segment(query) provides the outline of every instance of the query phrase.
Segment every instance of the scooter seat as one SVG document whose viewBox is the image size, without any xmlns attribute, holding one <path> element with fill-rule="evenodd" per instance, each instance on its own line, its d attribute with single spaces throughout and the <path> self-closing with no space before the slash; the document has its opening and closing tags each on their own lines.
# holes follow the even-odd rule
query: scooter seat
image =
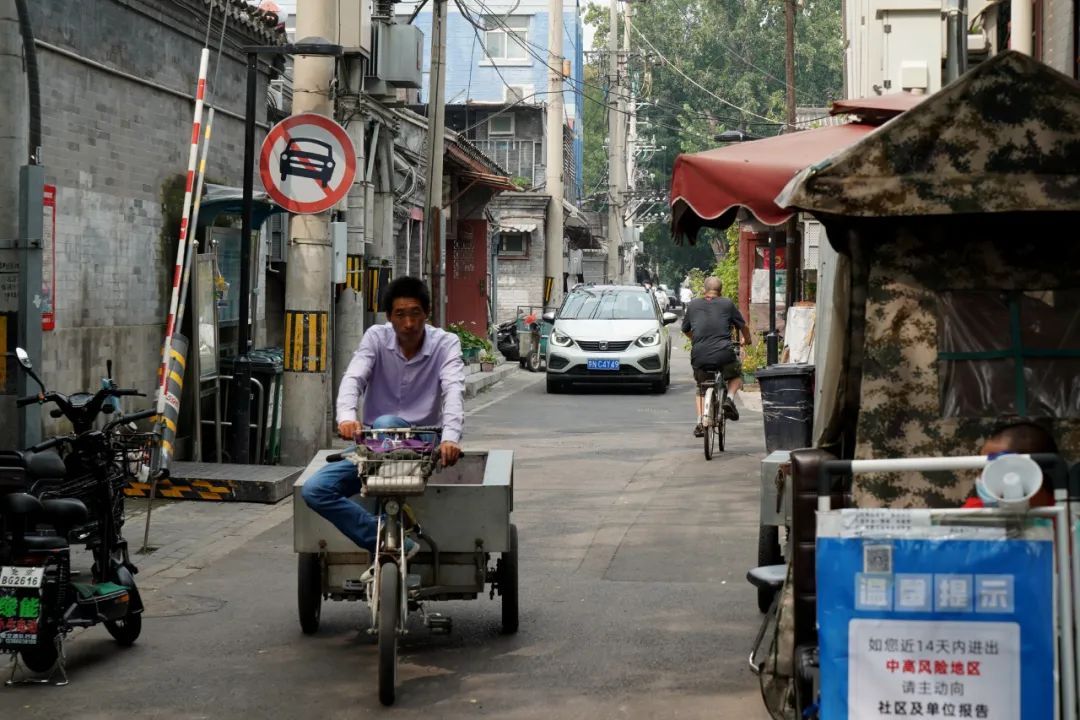
<svg viewBox="0 0 1080 720">
<path fill-rule="evenodd" d="M 81 500 L 69 498 L 61 498 L 41 501 L 46 521 L 64 533 L 77 526 L 84 524 L 88 518 L 88 510 Z"/>
<path fill-rule="evenodd" d="M 747 580 L 753 585 L 758 588 L 775 590 L 779 590 L 782 586 L 787 576 L 787 564 L 780 564 L 778 565 L 761 566 L 751 569 L 747 574 Z"/>
<path fill-rule="evenodd" d="M 58 535 L 39 536 L 37 535 L 28 535 L 23 538 L 24 546 L 29 550 L 54 550 L 68 548 L 69 544 L 66 538 Z"/>
<path fill-rule="evenodd" d="M 8 493 L 10 494 L 0 495 L 0 513 L 7 515 L 14 515 L 25 516 L 42 513 L 43 509 L 41 501 L 37 498 L 27 493 Z"/>
</svg>

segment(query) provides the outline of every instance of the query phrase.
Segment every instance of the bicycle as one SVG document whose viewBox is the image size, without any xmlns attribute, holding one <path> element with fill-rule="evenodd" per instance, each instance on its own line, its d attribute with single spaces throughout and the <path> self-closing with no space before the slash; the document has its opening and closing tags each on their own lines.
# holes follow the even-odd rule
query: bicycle
<svg viewBox="0 0 1080 720">
<path fill-rule="evenodd" d="M 703 401 L 703 418 L 702 423 L 705 457 L 707 461 L 712 459 L 716 451 L 722 452 L 725 450 L 726 414 L 723 409 L 728 399 L 727 381 L 723 377 L 722 369 L 718 368 L 714 371 L 713 380 L 701 384 L 706 389 Z M 739 346 L 732 344 L 737 358 Z"/>
</svg>

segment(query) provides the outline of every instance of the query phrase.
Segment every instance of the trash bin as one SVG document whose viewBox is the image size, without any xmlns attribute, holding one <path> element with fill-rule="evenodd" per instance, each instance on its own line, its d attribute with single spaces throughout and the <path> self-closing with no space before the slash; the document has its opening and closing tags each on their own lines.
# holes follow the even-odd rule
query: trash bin
<svg viewBox="0 0 1080 720">
<path fill-rule="evenodd" d="M 252 384 L 250 419 L 253 426 L 251 440 L 254 450 L 250 456 L 253 464 L 275 464 L 280 461 L 280 437 L 283 364 L 283 348 L 258 348 L 249 353 L 251 377 L 261 385 L 262 393 Z M 224 375 L 233 375 L 234 357 L 228 357 L 221 360 L 221 368 Z M 224 417 L 231 417 L 231 409 L 234 398 L 230 395 L 228 399 L 228 406 L 223 409 Z"/>
<path fill-rule="evenodd" d="M 252 365 L 252 375 L 263 383 L 266 394 L 264 419 L 265 423 L 262 464 L 276 464 L 280 462 L 280 433 L 282 417 L 281 407 L 283 392 L 283 348 L 269 347 L 254 350 L 251 355 Z"/>
<path fill-rule="evenodd" d="M 766 452 L 771 453 L 778 450 L 793 450 L 812 446 L 814 375 L 814 366 L 810 364 L 776 364 L 757 371 L 756 376 L 759 381 L 763 409 Z"/>
</svg>

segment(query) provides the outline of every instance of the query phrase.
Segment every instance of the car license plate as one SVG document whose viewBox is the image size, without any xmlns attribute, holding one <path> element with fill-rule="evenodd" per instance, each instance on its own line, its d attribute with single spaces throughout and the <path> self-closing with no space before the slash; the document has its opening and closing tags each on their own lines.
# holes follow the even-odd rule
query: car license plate
<svg viewBox="0 0 1080 720">
<path fill-rule="evenodd" d="M 615 359 L 587 359 L 587 370 L 612 371 L 618 371 L 620 368 L 619 360 Z"/>
<path fill-rule="evenodd" d="M 43 581 L 44 568 L 38 567 L 25 567 L 3 566 L 0 570 L 0 587 L 13 588 L 41 588 Z"/>
</svg>

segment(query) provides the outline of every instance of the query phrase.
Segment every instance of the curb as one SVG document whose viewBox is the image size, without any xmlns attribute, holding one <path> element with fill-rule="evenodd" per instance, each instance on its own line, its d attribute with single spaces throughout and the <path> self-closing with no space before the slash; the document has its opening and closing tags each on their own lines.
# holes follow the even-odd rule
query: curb
<svg viewBox="0 0 1080 720">
<path fill-rule="evenodd" d="M 472 398 L 501 381 L 505 376 L 517 369 L 517 365 L 512 363 L 505 363 L 497 365 L 493 371 L 485 373 L 479 372 L 474 372 L 466 376 L 465 383 L 465 398 Z"/>
<path fill-rule="evenodd" d="M 737 403 L 745 409 L 751 410 L 759 413 L 762 412 L 762 400 L 760 392 L 748 391 L 744 389 L 737 394 Z"/>
</svg>

